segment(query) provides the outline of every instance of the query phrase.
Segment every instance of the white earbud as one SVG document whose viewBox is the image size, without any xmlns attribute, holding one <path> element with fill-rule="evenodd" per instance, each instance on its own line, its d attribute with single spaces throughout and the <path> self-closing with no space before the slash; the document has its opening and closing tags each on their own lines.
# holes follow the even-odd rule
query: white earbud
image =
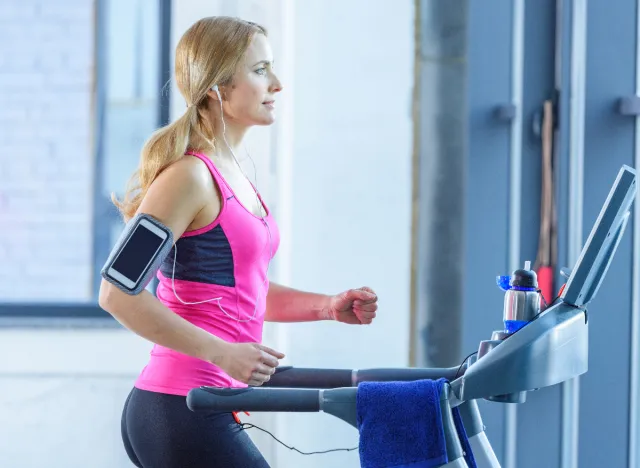
<svg viewBox="0 0 640 468">
<path fill-rule="evenodd" d="M 220 101 L 222 100 L 219 90 L 218 86 L 216 83 L 211 89 L 211 90 L 216 92 Z"/>
</svg>

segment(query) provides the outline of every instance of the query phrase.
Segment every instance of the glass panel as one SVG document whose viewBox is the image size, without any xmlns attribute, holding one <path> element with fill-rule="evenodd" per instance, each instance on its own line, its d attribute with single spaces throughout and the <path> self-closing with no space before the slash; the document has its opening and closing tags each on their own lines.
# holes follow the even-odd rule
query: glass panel
<svg viewBox="0 0 640 468">
<path fill-rule="evenodd" d="M 0 21 L 0 42 L 3 46 L 0 57 L 0 231 L 0 303 L 85 302 L 92 297 L 93 191 L 94 158 L 93 154 L 95 57 L 94 50 L 95 28 L 94 6 L 91 0 L 76 0 L 64 3 L 3 0 Z"/>
</svg>

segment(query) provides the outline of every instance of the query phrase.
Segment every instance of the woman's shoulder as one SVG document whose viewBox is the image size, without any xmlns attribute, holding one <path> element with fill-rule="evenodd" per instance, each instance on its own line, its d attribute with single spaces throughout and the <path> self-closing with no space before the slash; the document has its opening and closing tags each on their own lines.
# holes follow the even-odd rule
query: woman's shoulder
<svg viewBox="0 0 640 468">
<path fill-rule="evenodd" d="M 185 198 L 197 203 L 206 200 L 209 196 L 211 189 L 211 178 L 207 167 L 205 163 L 197 158 L 186 156 L 171 164 L 164 169 L 149 186 L 146 198 L 159 196 L 162 198 L 170 198 L 176 200 Z"/>
<path fill-rule="evenodd" d="M 167 189 L 173 191 L 184 191 L 193 193 L 195 191 L 210 191 L 211 187 L 211 176 L 208 168 L 206 164 L 198 158 L 189 156 L 185 156 L 166 167 L 157 177 L 151 185 L 162 186 Z"/>
</svg>

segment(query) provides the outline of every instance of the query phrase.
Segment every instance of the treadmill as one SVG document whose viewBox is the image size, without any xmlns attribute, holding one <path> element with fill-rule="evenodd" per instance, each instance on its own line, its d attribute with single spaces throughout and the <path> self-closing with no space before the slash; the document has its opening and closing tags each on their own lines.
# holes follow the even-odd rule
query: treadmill
<svg viewBox="0 0 640 468">
<path fill-rule="evenodd" d="M 261 387 L 233 388 L 201 387 L 192 389 L 187 396 L 187 405 L 192 411 L 323 412 L 333 415 L 356 428 L 356 395 L 358 383 L 366 381 L 410 381 L 422 379 L 446 379 L 440 402 L 448 461 L 442 468 L 468 468 L 453 420 L 452 408 L 458 407 L 478 468 L 501 468 L 487 437 L 477 403 L 478 398 L 500 403 L 524 403 L 528 392 L 558 384 L 582 375 L 588 371 L 588 321 L 587 307 L 597 293 L 627 226 L 637 190 L 635 169 L 623 164 L 577 261 L 572 270 L 566 274 L 568 279 L 559 297 L 542 312 L 516 332 L 510 334 L 504 330 L 494 331 L 490 339 L 481 341 L 477 354 L 458 367 L 446 368 L 400 368 L 342 369 L 279 367 L 269 381 Z"/>
</svg>

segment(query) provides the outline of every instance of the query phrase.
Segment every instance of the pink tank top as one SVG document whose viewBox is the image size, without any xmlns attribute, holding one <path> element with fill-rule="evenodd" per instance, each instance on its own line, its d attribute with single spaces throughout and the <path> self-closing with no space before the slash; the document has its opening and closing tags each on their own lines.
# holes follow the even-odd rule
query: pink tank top
<svg viewBox="0 0 640 468">
<path fill-rule="evenodd" d="M 208 157 L 202 154 L 188 153 L 200 159 L 207 165 L 220 191 L 222 198 L 221 210 L 216 220 L 201 229 L 186 232 L 178 239 L 157 273 L 158 280 L 157 298 L 170 309 L 190 322 L 228 342 L 261 342 L 268 286 L 267 270 L 270 259 L 275 255 L 280 241 L 278 228 L 270 212 L 260 197 L 267 214 L 264 218 L 258 217 L 244 207 L 235 196 L 231 188 Z M 233 379 L 215 365 L 159 345 L 154 345 L 150 354 L 150 360 L 134 383 L 136 387 L 145 390 L 185 396 L 192 389 L 203 385 L 223 387 L 246 387 L 243 383 Z M 221 299 L 197 304 L 184 304 L 205 301 L 214 298 Z"/>
</svg>

